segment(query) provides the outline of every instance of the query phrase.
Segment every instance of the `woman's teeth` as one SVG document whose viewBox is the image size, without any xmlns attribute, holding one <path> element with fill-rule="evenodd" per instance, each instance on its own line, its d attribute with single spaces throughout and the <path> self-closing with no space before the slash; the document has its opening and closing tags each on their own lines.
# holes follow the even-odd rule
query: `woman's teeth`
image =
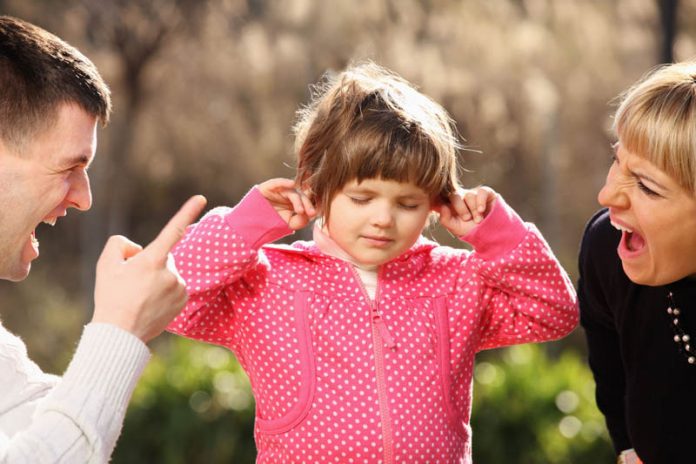
<svg viewBox="0 0 696 464">
<path fill-rule="evenodd" d="M 624 231 L 628 233 L 633 233 L 633 230 L 613 222 L 611 222 L 611 225 L 615 228 L 621 231 Z"/>
<path fill-rule="evenodd" d="M 48 225 L 53 226 L 56 224 L 57 218 L 49 218 L 51 219 L 46 219 L 42 221 L 43 223 Z"/>
</svg>

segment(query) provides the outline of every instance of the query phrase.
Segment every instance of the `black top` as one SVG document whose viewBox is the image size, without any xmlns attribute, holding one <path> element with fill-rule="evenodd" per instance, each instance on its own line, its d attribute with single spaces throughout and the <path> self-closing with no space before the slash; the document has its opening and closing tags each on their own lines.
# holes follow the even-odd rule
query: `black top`
<svg viewBox="0 0 696 464">
<path fill-rule="evenodd" d="M 652 287 L 635 284 L 629 280 L 623 270 L 616 250 L 622 234 L 611 226 L 607 210 L 602 210 L 591 219 L 586 228 L 582 241 L 579 260 L 580 278 L 578 285 L 581 319 L 587 338 L 589 350 L 589 362 L 597 384 L 596 397 L 598 406 L 605 416 L 608 428 L 617 453 L 624 449 L 635 448 L 640 458 L 647 464 L 696 464 L 696 364 L 690 365 L 675 341 L 671 317 L 667 315 L 668 291 L 673 291 L 676 304 L 681 309 L 680 324 L 696 345 L 696 280 L 684 279 L 666 286 Z"/>
</svg>

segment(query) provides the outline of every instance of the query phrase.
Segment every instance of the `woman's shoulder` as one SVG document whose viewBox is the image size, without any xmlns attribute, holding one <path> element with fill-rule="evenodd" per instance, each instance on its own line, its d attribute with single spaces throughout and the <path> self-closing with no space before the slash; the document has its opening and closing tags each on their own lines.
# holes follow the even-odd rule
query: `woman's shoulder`
<svg viewBox="0 0 696 464">
<path fill-rule="evenodd" d="M 600 300 L 600 295 L 604 295 L 604 300 L 622 301 L 634 286 L 624 273 L 622 264 L 617 249 L 621 239 L 621 232 L 611 225 L 608 210 L 602 209 L 593 215 L 586 225 L 580 246 L 579 263 L 580 279 L 578 283 L 579 293 L 586 296 L 591 295 Z"/>
<path fill-rule="evenodd" d="M 584 260 L 589 259 L 607 264 L 611 263 L 615 264 L 619 262 L 617 248 L 621 238 L 621 233 L 611 225 L 609 215 L 608 209 L 601 209 L 593 215 L 586 225 L 584 231 L 580 247 L 580 255 L 581 267 Z"/>
</svg>

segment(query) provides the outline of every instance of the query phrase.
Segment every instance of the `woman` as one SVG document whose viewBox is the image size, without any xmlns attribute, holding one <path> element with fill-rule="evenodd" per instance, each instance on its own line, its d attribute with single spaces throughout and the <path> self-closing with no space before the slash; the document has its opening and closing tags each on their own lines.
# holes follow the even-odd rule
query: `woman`
<svg viewBox="0 0 696 464">
<path fill-rule="evenodd" d="M 696 305 L 696 62 L 669 65 L 657 70 L 639 82 L 625 94 L 615 116 L 614 127 L 617 138 L 614 160 L 598 199 L 605 208 L 591 219 L 585 231 L 580 252 L 579 296 L 582 322 L 589 346 L 589 360 L 597 385 L 596 396 L 598 407 L 603 413 L 620 462 L 655 464 L 696 463 Z"/>
</svg>

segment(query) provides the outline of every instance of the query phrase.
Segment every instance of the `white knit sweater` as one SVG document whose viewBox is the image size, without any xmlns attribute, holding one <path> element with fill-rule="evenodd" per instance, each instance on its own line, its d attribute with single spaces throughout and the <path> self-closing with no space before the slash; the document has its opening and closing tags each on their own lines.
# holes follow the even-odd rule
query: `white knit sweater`
<svg viewBox="0 0 696 464">
<path fill-rule="evenodd" d="M 120 433 L 125 412 L 133 390 L 150 356 L 147 346 L 135 336 L 112 325 L 91 323 L 86 326 L 71 363 L 62 378 L 43 373 L 37 365 L 28 358 L 25 344 L 0 324 L 0 464 L 49 463 L 107 463 Z"/>
</svg>

